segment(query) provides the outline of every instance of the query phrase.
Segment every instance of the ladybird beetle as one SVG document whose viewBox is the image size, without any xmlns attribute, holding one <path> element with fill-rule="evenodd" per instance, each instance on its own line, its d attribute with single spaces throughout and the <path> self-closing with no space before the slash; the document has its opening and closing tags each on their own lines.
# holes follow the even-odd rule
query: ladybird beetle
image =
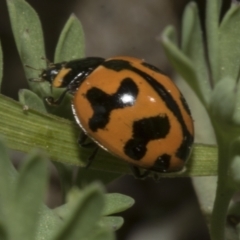
<svg viewBox="0 0 240 240">
<path fill-rule="evenodd" d="M 189 108 L 183 96 L 172 81 L 156 67 L 136 58 L 130 57 L 115 57 L 107 59 L 96 57 L 90 57 L 66 62 L 52 64 L 40 74 L 40 78 L 49 82 L 54 87 L 66 89 L 59 99 L 55 100 L 51 97 L 46 98 L 49 104 L 58 104 L 62 101 L 67 91 L 73 95 L 72 108 L 76 121 L 86 135 L 92 139 L 98 146 L 129 163 L 136 169 L 141 168 L 161 173 L 179 171 L 183 168 L 186 161 L 190 154 L 194 135 L 193 122 Z M 82 138 L 82 146 L 85 139 L 86 138 Z"/>
</svg>

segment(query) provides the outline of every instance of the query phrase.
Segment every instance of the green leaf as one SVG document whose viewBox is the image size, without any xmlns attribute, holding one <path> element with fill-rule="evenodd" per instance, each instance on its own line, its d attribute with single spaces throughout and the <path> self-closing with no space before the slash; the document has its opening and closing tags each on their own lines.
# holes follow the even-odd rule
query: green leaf
<svg viewBox="0 0 240 240">
<path fill-rule="evenodd" d="M 234 156 L 233 156 L 230 168 L 230 172 L 229 172 L 231 176 L 232 180 L 235 184 L 236 191 L 237 190 L 239 190 L 240 184 L 240 156 L 239 154 Z M 238 144 L 238 148 L 240 145 L 240 144 Z"/>
<path fill-rule="evenodd" d="M 228 174 L 229 177 L 231 181 L 231 187 L 235 187 L 236 191 L 238 191 L 240 187 L 240 131 L 237 132 L 239 132 L 239 136 L 237 138 L 233 139 L 232 138 L 232 143 L 230 149 L 229 159 L 230 163 Z"/>
<path fill-rule="evenodd" d="M 220 75 L 221 79 L 226 77 L 230 77 L 233 79 L 237 79 L 239 74 L 240 66 L 240 50 L 239 46 L 240 26 L 239 28 L 240 20 L 240 6 L 232 6 L 230 10 L 226 13 L 222 22 L 219 30 L 220 62 Z"/>
<path fill-rule="evenodd" d="M 190 2 L 185 9 L 184 14 L 182 28 L 182 50 L 191 61 L 194 66 L 194 68 L 198 77 L 198 87 L 200 92 L 204 94 L 204 101 L 208 104 L 211 94 L 211 87 L 210 80 L 208 72 L 207 61 L 205 57 L 205 53 L 203 39 L 203 34 L 201 28 L 197 6 L 195 2 Z"/>
<path fill-rule="evenodd" d="M 85 53 L 84 33 L 80 21 L 73 15 L 71 15 L 64 27 L 62 31 L 56 48 L 54 60 L 56 62 L 68 61 L 84 57 Z"/>
<path fill-rule="evenodd" d="M 78 198 L 74 205 L 69 212 L 68 216 L 64 219 L 64 224 L 60 230 L 56 233 L 55 237 L 51 238 L 54 240 L 62 240 L 69 239 L 67 240 L 83 239 L 87 239 L 87 236 L 92 235 L 97 224 L 100 218 L 102 210 L 104 203 L 103 192 L 102 187 L 98 184 L 93 184 L 87 187 Z"/>
<path fill-rule="evenodd" d="M 43 205 L 41 209 L 40 211 L 39 209 L 39 219 L 37 228 L 36 233 L 36 235 L 34 239 L 39 240 L 46 239 L 50 239 L 50 236 L 51 238 L 53 234 L 56 229 L 59 229 L 60 226 L 62 226 L 63 222 L 59 217 L 58 215 L 54 213 L 55 212 L 44 205 Z"/>
<path fill-rule="evenodd" d="M 206 24 L 207 40 L 207 44 L 208 54 L 210 66 L 213 82 L 217 82 L 219 79 L 219 45 L 219 30 L 218 32 L 220 15 L 222 0 L 212 0 L 210 1 L 206 1 Z"/>
<path fill-rule="evenodd" d="M 1 93 L 1 88 L 3 73 L 3 55 L 2 51 L 1 42 L 0 43 L 0 91 Z"/>
<path fill-rule="evenodd" d="M 38 240 L 47 239 L 52 235 L 53 230 L 59 227 L 62 222 L 55 213 L 42 204 L 43 195 L 46 189 L 46 172 L 47 172 L 45 159 L 34 150 L 27 158 L 21 170 L 20 177 L 16 172 L 11 163 L 8 157 L 7 150 L 0 138 L 0 190 L 1 194 L 0 201 L 0 239 L 34 239 Z M 37 221 L 38 217 L 40 221 Z"/>
<path fill-rule="evenodd" d="M 15 101 L 0 94 L 0 133 L 5 135 L 8 145 L 13 149 L 28 152 L 34 147 L 40 148 L 49 153 L 49 150 L 56 153 L 55 157 L 51 154 L 49 156 L 56 160 L 61 158 L 61 156 L 65 158 L 66 162 L 71 163 L 75 162 L 78 165 L 84 165 L 84 162 L 80 160 L 79 151 L 79 147 L 76 143 L 80 131 L 78 126 L 72 122 L 66 120 L 55 116 L 38 112 L 32 109 L 24 112 L 22 105 Z M 90 153 L 88 150 L 85 154 L 85 158 Z M 59 143 L 54 144 L 55 139 L 58 139 Z M 74 157 L 72 154 L 68 155 L 73 151 L 75 152 Z M 60 125 L 56 123 L 59 121 Z M 69 147 L 66 148 L 67 144 Z"/>
<path fill-rule="evenodd" d="M 234 93 L 236 85 L 236 81 L 231 78 L 224 78 L 216 84 L 212 95 L 210 108 L 211 114 L 211 116 L 220 121 L 225 122 L 231 124 L 231 120 L 233 115 L 235 102 L 235 95 Z"/>
<path fill-rule="evenodd" d="M 14 198 L 15 206 L 14 220 L 15 224 L 14 227 L 15 239 L 28 239 L 30 240 L 35 238 L 36 231 L 39 218 L 39 211 L 41 206 L 44 199 L 44 195 L 47 189 L 47 161 L 45 156 L 41 155 L 39 151 L 33 151 L 27 158 L 24 162 L 20 170 L 19 176 L 16 185 L 15 194 Z M 24 222 L 24 227 L 22 226 Z"/>
<path fill-rule="evenodd" d="M 46 68 L 46 61 L 41 60 L 42 57 L 45 57 L 44 44 L 43 35 L 40 21 L 36 13 L 30 5 L 26 2 L 22 0 L 7 0 L 7 4 L 10 17 L 11 24 L 17 48 L 23 64 L 39 69 L 39 72 L 33 69 L 26 67 L 24 68 L 26 75 L 28 79 L 33 78 L 37 78 L 41 70 Z M 40 97 L 49 96 L 50 94 L 49 84 L 45 82 L 28 82 L 32 90 L 37 93 Z"/>
<path fill-rule="evenodd" d="M 124 211 L 129 208 L 132 207 L 135 202 L 132 198 L 122 194 L 116 193 L 110 193 L 105 195 L 105 201 L 106 201 L 103 213 L 103 215 L 109 215 L 117 213 Z"/>
<path fill-rule="evenodd" d="M 110 194 L 106 194 L 104 195 L 105 203 L 105 207 L 103 210 L 102 215 L 114 214 L 120 212 L 121 212 L 129 208 L 134 204 L 134 200 L 131 198 L 127 196 L 120 194 L 116 193 L 112 193 Z M 82 193 L 79 189 L 75 188 L 73 188 L 69 193 L 67 199 L 68 199 L 67 203 L 59 207 L 54 210 L 56 214 L 58 214 L 61 219 L 66 219 L 67 213 L 71 210 L 73 205 Z M 115 217 L 102 217 L 99 223 L 101 227 L 106 227 L 110 228 L 115 231 L 121 227 L 123 223 L 123 219 L 121 217 L 117 217 L 113 216 Z"/>
<path fill-rule="evenodd" d="M 106 227 L 110 228 L 114 231 L 116 231 L 121 228 L 124 222 L 124 219 L 122 217 L 114 216 L 109 216 L 107 217 L 102 217 L 99 223 L 101 227 Z"/>
<path fill-rule="evenodd" d="M 209 95 L 209 88 L 205 89 L 206 93 L 201 91 L 205 84 L 199 85 L 201 83 L 202 79 L 198 79 L 198 78 L 195 67 L 192 62 L 171 40 L 172 36 L 175 32 L 173 27 L 167 27 L 163 32 L 161 41 L 167 56 L 169 60 L 177 72 L 182 76 L 197 95 L 203 104 L 204 105 L 206 106 L 208 101 Z"/>
<path fill-rule="evenodd" d="M 238 124 L 236 125 L 240 126 L 240 81 L 238 80 L 235 85 L 233 94 L 235 97 L 234 111 L 232 119 L 233 121 L 233 123 Z"/>
<path fill-rule="evenodd" d="M 8 155 L 8 152 L 3 140 L 0 137 L 0 194 L 0 222 L 6 221 L 7 216 L 9 215 L 9 211 L 12 207 L 13 201 L 12 203 L 13 198 L 12 193 L 13 185 L 15 181 L 17 173 L 13 166 L 12 165 Z"/>
<path fill-rule="evenodd" d="M 218 82 L 215 87 L 212 95 L 210 107 L 211 116 L 222 125 L 222 128 L 226 123 L 232 130 L 225 133 L 226 134 L 232 134 L 233 139 L 235 138 L 236 134 L 240 133 L 238 128 L 240 127 L 240 108 L 239 110 L 240 102 L 240 83 L 233 79 L 229 77 L 225 77 L 225 78 Z"/>
<path fill-rule="evenodd" d="M 100 228 L 99 231 L 98 231 L 91 236 L 85 239 L 86 240 L 115 240 L 115 236 L 114 236 L 113 232 L 109 231 L 108 229 L 104 229 Z"/>
<path fill-rule="evenodd" d="M 181 48 L 184 53 L 185 53 L 189 52 L 188 47 L 189 49 L 189 44 L 192 39 L 192 31 L 194 30 L 194 26 L 196 21 L 196 17 L 194 14 L 196 6 L 197 5 L 193 2 L 190 2 L 185 8 L 184 10 L 182 22 L 182 31 Z"/>
<path fill-rule="evenodd" d="M 28 107 L 36 110 L 40 112 L 46 112 L 46 109 L 42 99 L 38 97 L 38 95 L 31 91 L 27 89 L 21 89 L 19 92 L 19 102 L 23 104 L 23 106 L 27 106 Z"/>
</svg>

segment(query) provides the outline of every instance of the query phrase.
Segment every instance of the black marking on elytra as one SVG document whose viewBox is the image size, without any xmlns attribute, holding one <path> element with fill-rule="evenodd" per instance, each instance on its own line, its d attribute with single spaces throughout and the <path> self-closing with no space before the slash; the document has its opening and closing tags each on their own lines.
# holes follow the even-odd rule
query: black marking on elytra
<svg viewBox="0 0 240 240">
<path fill-rule="evenodd" d="M 168 108 L 173 114 L 179 122 L 181 126 L 183 139 L 181 145 L 176 152 L 176 156 L 180 158 L 184 161 L 187 160 L 190 150 L 190 145 L 191 147 L 193 141 L 193 137 L 192 135 L 188 130 L 185 123 L 181 112 L 179 108 L 177 103 L 172 96 L 163 85 L 154 79 L 153 77 L 137 68 L 133 67 L 128 61 L 122 60 L 118 60 L 114 59 L 112 60 L 106 61 L 101 64 L 107 68 L 114 70 L 118 72 L 122 70 L 126 70 L 127 69 L 136 73 L 148 82 L 158 94 L 159 96 L 165 103 Z"/>
<path fill-rule="evenodd" d="M 180 99 L 183 106 L 187 113 L 191 116 L 191 113 L 188 105 L 185 99 L 181 93 Z"/>
<path fill-rule="evenodd" d="M 159 156 L 156 160 L 153 166 L 152 168 L 151 166 L 151 170 L 159 172 L 167 172 L 170 166 L 171 156 L 167 154 L 162 154 L 164 155 Z"/>
<path fill-rule="evenodd" d="M 163 71 L 156 67 L 148 63 L 144 62 L 142 62 L 142 65 L 146 67 L 151 70 L 161 74 L 166 75 Z"/>
<path fill-rule="evenodd" d="M 187 160 L 188 157 L 191 151 L 191 146 L 193 142 L 194 139 L 192 135 L 191 134 L 187 137 L 186 135 L 184 138 L 180 146 L 177 150 L 176 155 L 177 157 L 184 161 Z"/>
<path fill-rule="evenodd" d="M 121 82 L 119 87 L 115 93 L 111 95 L 106 93 L 98 88 L 94 87 L 88 90 L 86 94 L 86 97 L 90 103 L 93 110 L 93 116 L 89 120 L 89 128 L 93 131 L 97 131 L 99 128 L 103 130 L 108 123 L 110 119 L 110 115 L 112 110 L 128 107 L 134 105 L 139 91 L 137 86 L 134 81 L 130 78 L 124 78 Z"/>
<path fill-rule="evenodd" d="M 124 153 L 129 157 L 135 160 L 140 160 L 145 155 L 147 150 L 146 145 L 147 145 L 149 141 L 162 138 L 165 138 L 168 133 L 169 133 L 170 127 L 170 123 L 168 117 L 165 115 L 159 115 L 154 117 L 144 118 L 134 122 L 132 128 L 133 131 L 131 139 L 127 141 L 124 147 Z"/>
<path fill-rule="evenodd" d="M 101 65 L 107 68 L 118 72 L 123 70 L 126 69 L 131 69 L 132 66 L 130 65 L 128 61 L 123 60 L 111 59 L 113 60 L 109 60 L 102 63 Z"/>
</svg>

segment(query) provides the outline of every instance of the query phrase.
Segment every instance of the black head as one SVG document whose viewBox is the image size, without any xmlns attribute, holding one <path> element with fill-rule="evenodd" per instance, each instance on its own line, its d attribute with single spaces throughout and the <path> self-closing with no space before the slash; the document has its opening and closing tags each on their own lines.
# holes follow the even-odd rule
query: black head
<svg viewBox="0 0 240 240">
<path fill-rule="evenodd" d="M 39 79 L 41 79 L 41 81 L 46 81 L 50 83 L 52 85 L 54 85 L 54 81 L 56 81 L 56 79 L 60 72 L 63 70 L 66 63 L 64 61 L 63 63 L 51 64 L 47 67 L 49 68 L 44 69 L 41 74 L 40 73 Z M 63 84 L 59 84 L 58 88 L 59 87 L 63 87 L 61 85 Z M 64 78 L 64 75 L 63 76 Z"/>
<path fill-rule="evenodd" d="M 60 88 L 64 88 L 68 87 L 69 89 L 76 88 L 81 82 L 83 80 L 97 67 L 105 60 L 103 58 L 93 57 L 89 57 L 87 58 L 86 58 L 74 60 L 67 62 L 58 63 L 54 64 L 50 64 L 48 68 L 42 71 L 41 75 L 40 76 L 41 79 L 47 81 L 54 87 Z"/>
</svg>

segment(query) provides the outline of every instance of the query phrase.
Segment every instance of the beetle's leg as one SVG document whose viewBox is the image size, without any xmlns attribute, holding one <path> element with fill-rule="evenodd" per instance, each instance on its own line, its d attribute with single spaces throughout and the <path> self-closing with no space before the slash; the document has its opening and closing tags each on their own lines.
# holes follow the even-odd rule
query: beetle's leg
<svg viewBox="0 0 240 240">
<path fill-rule="evenodd" d="M 88 139 L 88 136 L 82 131 L 79 136 L 78 141 L 78 143 L 81 147 L 88 148 L 96 147 L 96 144 L 93 142 L 86 142 L 88 143 L 84 142 Z"/>
<path fill-rule="evenodd" d="M 66 94 L 69 90 L 70 89 L 67 89 L 63 91 L 59 98 L 55 100 L 54 98 L 50 96 L 45 98 L 45 100 L 49 105 L 56 106 L 60 105 L 64 98 Z"/>
<path fill-rule="evenodd" d="M 143 179 L 147 177 L 148 175 L 149 177 L 150 171 L 148 170 L 143 170 L 143 172 L 140 171 L 139 167 L 135 166 L 130 164 L 130 168 L 134 176 L 139 179 Z"/>
<path fill-rule="evenodd" d="M 88 137 L 82 130 L 81 132 L 78 139 L 78 144 L 81 146 L 83 146 L 85 142 Z"/>
<path fill-rule="evenodd" d="M 91 155 L 89 156 L 88 161 L 85 167 L 85 168 L 89 168 L 93 161 L 99 149 L 99 148 L 96 144 L 96 146 Z"/>
<path fill-rule="evenodd" d="M 94 142 L 90 142 L 86 143 L 85 142 L 88 138 L 88 136 L 82 131 L 80 135 L 79 136 L 78 143 L 81 147 L 90 148 L 95 147 L 95 148 L 89 157 L 87 161 L 87 163 L 85 167 L 86 168 L 88 168 L 92 163 L 96 155 L 99 148 Z"/>
</svg>

